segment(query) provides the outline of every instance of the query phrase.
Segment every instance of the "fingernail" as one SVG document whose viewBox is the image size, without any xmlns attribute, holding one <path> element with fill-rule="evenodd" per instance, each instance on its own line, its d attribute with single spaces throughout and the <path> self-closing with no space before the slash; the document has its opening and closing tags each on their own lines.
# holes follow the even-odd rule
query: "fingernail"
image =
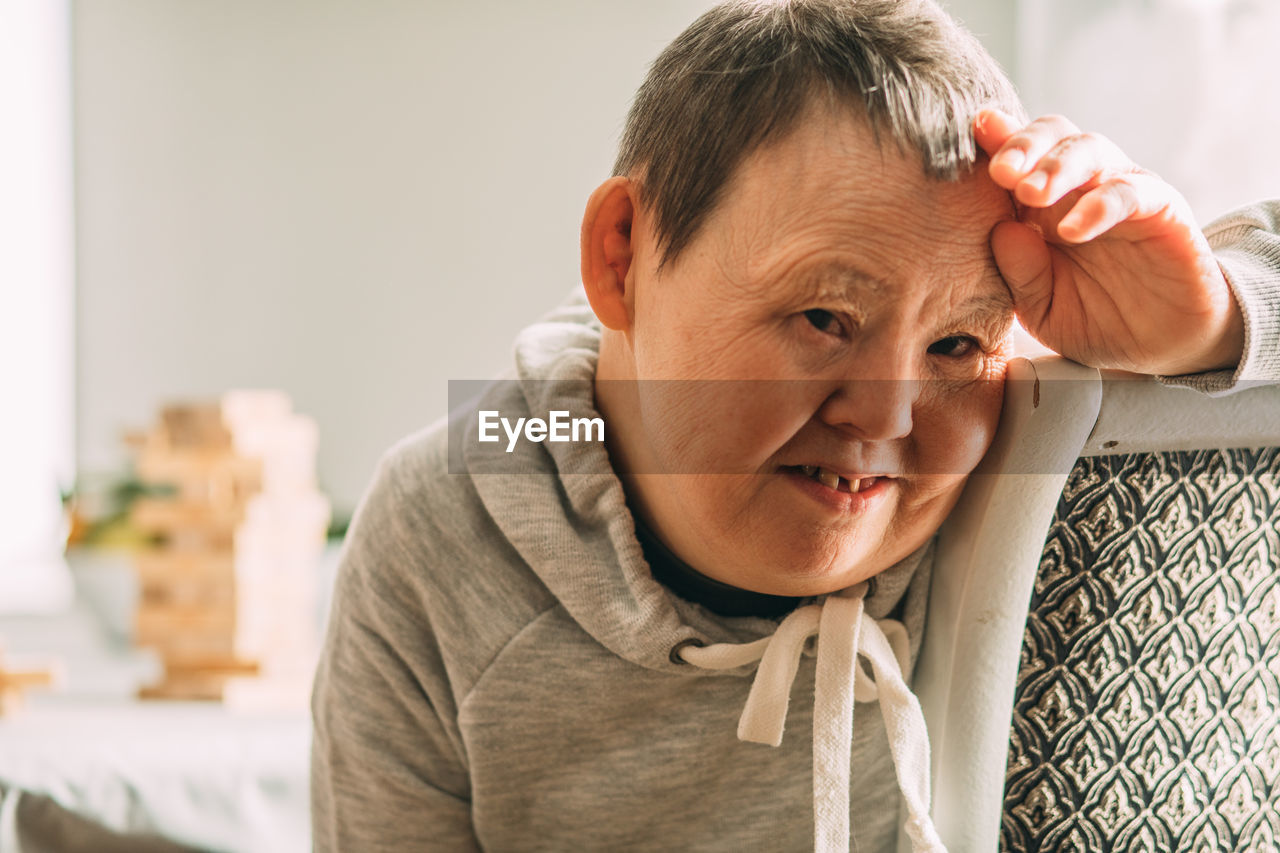
<svg viewBox="0 0 1280 853">
<path fill-rule="evenodd" d="M 1070 242 L 1083 242 L 1082 237 L 1084 236 L 1083 221 L 1083 217 L 1076 215 L 1074 211 L 1061 220 L 1058 225 L 1058 231 L 1059 237 Z M 1070 236 L 1073 232 L 1075 236 Z"/>
<path fill-rule="evenodd" d="M 1044 171 L 1037 171 L 1023 179 L 1022 184 L 1036 191 L 1042 191 L 1047 184 L 1049 176 Z"/>
<path fill-rule="evenodd" d="M 1022 166 L 1025 160 L 1025 156 L 1023 152 L 1015 149 L 1011 149 L 1001 154 L 997 157 L 997 164 L 1016 171 Z"/>
</svg>

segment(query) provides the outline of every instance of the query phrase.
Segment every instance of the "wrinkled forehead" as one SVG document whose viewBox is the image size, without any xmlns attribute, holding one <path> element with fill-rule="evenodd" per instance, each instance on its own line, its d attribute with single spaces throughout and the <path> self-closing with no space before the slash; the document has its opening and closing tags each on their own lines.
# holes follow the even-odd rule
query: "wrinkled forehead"
<svg viewBox="0 0 1280 853">
<path fill-rule="evenodd" d="M 814 110 L 786 136 L 751 153 L 734 173 L 706 227 L 726 265 L 736 265 L 735 274 L 750 280 L 778 274 L 780 268 L 806 264 L 825 269 L 849 268 L 874 281 L 927 277 L 941 287 L 951 285 L 971 295 L 1008 296 L 990 252 L 989 236 L 996 223 L 1014 216 L 1010 196 L 990 179 L 982 164 L 952 182 L 926 176 L 919 154 L 901 151 L 893 142 L 877 138 L 865 120 L 854 112 Z"/>
<path fill-rule="evenodd" d="M 729 179 L 723 201 L 729 205 L 747 203 L 751 209 L 775 212 L 782 218 L 798 215 L 817 205 L 836 216 L 893 211 L 919 220 L 922 228 L 932 221 L 938 229 L 988 231 L 996 222 L 1013 217 L 1012 198 L 989 178 L 983 162 L 952 181 L 927 176 L 920 153 L 900 147 L 895 140 L 876 134 L 864 117 L 851 110 L 810 109 L 792 132 L 749 153 Z"/>
</svg>

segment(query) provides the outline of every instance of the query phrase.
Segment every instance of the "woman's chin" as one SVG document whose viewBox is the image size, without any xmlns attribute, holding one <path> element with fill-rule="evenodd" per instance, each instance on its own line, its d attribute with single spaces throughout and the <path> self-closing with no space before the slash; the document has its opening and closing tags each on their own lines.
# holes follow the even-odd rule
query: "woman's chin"
<svg viewBox="0 0 1280 853">
<path fill-rule="evenodd" d="M 760 567 L 756 572 L 729 582 L 739 587 L 766 594 L 790 597 L 810 597 L 823 595 L 843 589 L 867 579 L 887 567 L 875 565 L 855 553 L 836 553 L 819 550 L 797 552 L 793 546 L 769 558 L 760 556 L 742 564 Z"/>
</svg>

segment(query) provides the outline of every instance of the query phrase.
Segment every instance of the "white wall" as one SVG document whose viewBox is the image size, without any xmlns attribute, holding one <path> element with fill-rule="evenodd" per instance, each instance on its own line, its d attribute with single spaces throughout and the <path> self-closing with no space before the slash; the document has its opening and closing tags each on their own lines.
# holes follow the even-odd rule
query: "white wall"
<svg viewBox="0 0 1280 853">
<path fill-rule="evenodd" d="M 577 286 L 577 228 L 586 196 L 607 174 L 630 97 L 657 52 L 710 3 L 699 0 L 504 2 L 423 2 L 419 0 L 79 0 L 74 5 L 75 104 L 79 266 L 77 435 L 82 473 L 113 471 L 122 465 L 121 430 L 147 426 L 165 401 L 211 396 L 235 386 L 283 388 L 321 427 L 321 483 L 341 510 L 353 507 L 382 450 L 444 412 L 448 379 L 489 377 L 503 366 L 513 334 Z"/>
<path fill-rule="evenodd" d="M 1275 46 L 1280 43 L 1280 3 L 1264 0 L 941 0 L 948 10 L 972 30 L 1013 77 L 1030 114 L 1063 113 L 1082 128 L 1108 135 L 1138 164 L 1162 176 L 1186 196 L 1202 223 L 1252 200 L 1280 197 L 1280 159 L 1274 154 L 1280 134 L 1280 67 L 1275 58 Z"/>
<path fill-rule="evenodd" d="M 1161 176 L 1185 195 L 1202 223 L 1246 202 L 1280 196 L 1280 159 L 1275 155 L 1280 132 L 1280 67 L 1274 53 L 1280 41 L 1280 5 L 1270 0 L 1088 0 L 1066 3 L 1055 0 L 1018 0 L 1018 61 L 1020 90 L 1032 113 L 1064 113 L 1081 127 L 1101 132 L 1115 141 L 1136 162 Z"/>
<path fill-rule="evenodd" d="M 488 377 L 503 367 L 513 334 L 577 285 L 577 226 L 586 194 L 607 174 L 625 111 L 649 61 L 712 0 L 656 0 L 642 4 L 591 0 L 447 2 L 435 0 L 74 0 L 78 251 L 77 428 L 81 472 L 115 470 L 124 461 L 119 432 L 146 425 L 165 401 L 218 394 L 232 386 L 282 387 L 321 425 L 321 482 L 340 510 L 352 508 L 384 448 L 444 412 L 448 379 Z M 1135 158 L 1185 191 L 1202 217 L 1262 195 L 1280 195 L 1280 171 L 1269 149 L 1280 134 L 1280 74 L 1268 48 L 1280 37 L 1275 6 L 1253 0 L 942 0 L 1017 78 L 1032 114 L 1055 110 L 1113 138 Z"/>
<path fill-rule="evenodd" d="M 939 0 L 942 6 L 969 30 L 977 36 L 984 46 L 1014 80 L 1018 80 L 1018 56 L 1017 33 L 1019 0 Z"/>
</svg>

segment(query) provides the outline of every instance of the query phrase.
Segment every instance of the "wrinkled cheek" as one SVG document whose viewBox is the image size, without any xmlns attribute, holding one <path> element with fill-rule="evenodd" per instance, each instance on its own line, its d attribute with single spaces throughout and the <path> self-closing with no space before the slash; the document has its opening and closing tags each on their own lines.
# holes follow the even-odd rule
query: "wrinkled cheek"
<svg viewBox="0 0 1280 853">
<path fill-rule="evenodd" d="M 711 540 L 728 536 L 741 537 L 750 533 L 761 521 L 755 512 L 761 502 L 757 498 L 767 484 L 757 475 L 696 474 L 664 477 L 668 486 L 678 494 L 677 502 L 686 520 L 702 530 L 703 534 Z"/>
<path fill-rule="evenodd" d="M 711 472 L 715 467 L 713 461 L 705 458 L 705 435 L 714 428 L 716 401 L 709 396 L 699 382 L 692 380 L 637 380 L 635 393 L 639 406 L 639 417 L 645 439 L 651 448 L 654 469 L 639 473 L 700 476 Z"/>
<path fill-rule="evenodd" d="M 939 479 L 938 488 L 947 482 L 962 481 L 979 463 L 992 443 L 998 425 L 1003 397 L 1003 379 L 981 381 L 949 394 L 940 394 L 923 417 L 918 417 L 916 427 L 917 470 L 930 477 Z"/>
<path fill-rule="evenodd" d="M 938 530 L 959 499 L 969 475 L 982 459 L 994 438 L 1003 398 L 1003 377 L 959 386 L 937 383 L 926 390 L 916 411 L 911 446 L 913 455 L 911 468 L 917 473 L 906 481 L 890 534 L 890 554 L 896 559 L 923 543 Z"/>
<path fill-rule="evenodd" d="M 969 463 L 965 471 L 966 475 L 976 467 L 989 448 L 995 436 L 999 424 L 1003 401 L 1005 382 L 1002 374 L 998 379 L 986 380 L 981 383 L 979 391 L 972 400 L 970 419 L 973 425 L 968 431 L 971 442 L 965 446 L 968 451 L 966 458 Z"/>
<path fill-rule="evenodd" d="M 638 396 L 644 430 L 662 469 L 651 473 L 674 473 L 696 475 L 724 475 L 755 472 L 807 422 L 810 412 L 798 383 L 763 380 L 696 380 L 639 380 Z"/>
<path fill-rule="evenodd" d="M 923 543 L 939 529 L 955 505 L 964 487 L 965 477 L 938 475 L 916 479 L 905 493 L 892 529 L 892 537 L 905 553 Z"/>
</svg>

